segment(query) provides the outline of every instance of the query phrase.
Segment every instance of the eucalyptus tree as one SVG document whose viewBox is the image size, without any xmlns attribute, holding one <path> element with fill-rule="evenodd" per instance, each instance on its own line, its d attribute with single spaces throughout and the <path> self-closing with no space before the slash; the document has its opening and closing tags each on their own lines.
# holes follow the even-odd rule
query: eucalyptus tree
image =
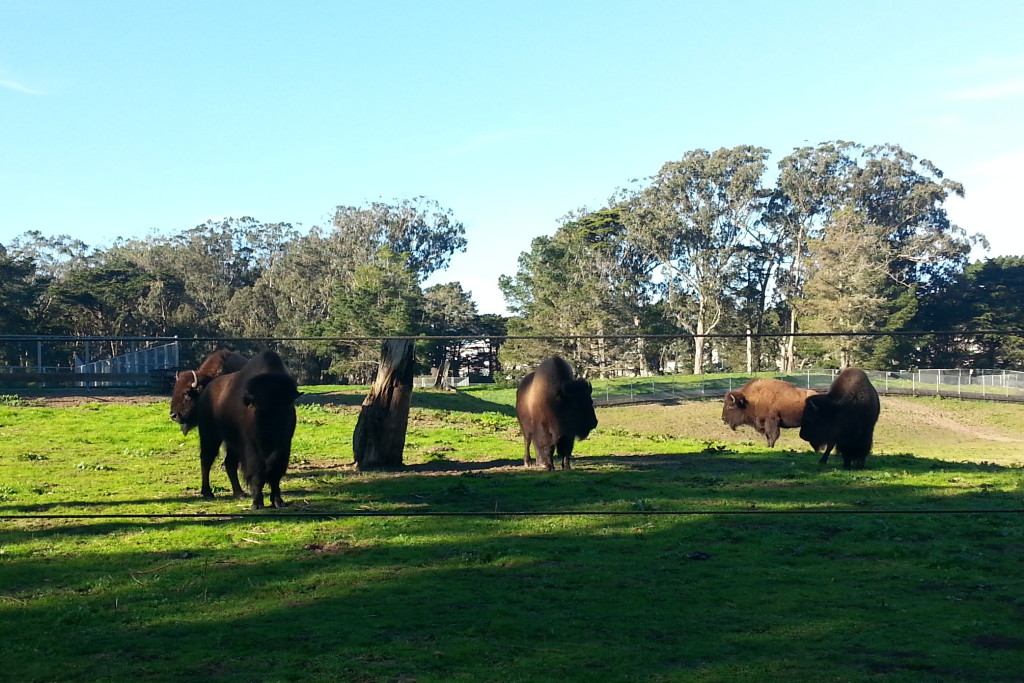
<svg viewBox="0 0 1024 683">
<path fill-rule="evenodd" d="M 713 333 L 726 316 L 725 300 L 736 279 L 740 256 L 764 208 L 765 195 L 761 185 L 769 150 L 759 147 L 739 146 L 710 152 L 698 149 L 687 153 L 681 160 L 664 164 L 647 186 L 633 194 L 623 214 L 629 241 L 647 253 L 662 270 L 667 285 L 666 306 L 676 323 L 694 337 L 693 372 L 702 372 L 705 362 L 705 335 Z"/>
<path fill-rule="evenodd" d="M 435 271 L 445 268 L 454 254 L 465 250 L 466 243 L 464 225 L 455 219 L 452 211 L 425 197 L 418 197 L 391 204 L 376 202 L 367 207 L 336 207 L 332 222 L 336 236 L 353 267 L 374 261 L 384 246 L 394 255 L 404 255 L 406 269 L 422 280 Z"/>
<path fill-rule="evenodd" d="M 861 214 L 849 208 L 835 212 L 821 235 L 809 241 L 809 261 L 805 285 L 806 299 L 798 305 L 804 319 L 806 331 L 829 332 L 839 331 L 856 333 L 869 331 L 881 325 L 887 316 L 886 284 L 892 255 L 885 249 L 884 229 L 872 224 Z M 841 368 L 849 367 L 856 360 L 860 365 L 866 359 L 871 340 L 862 336 L 844 334 L 827 338 L 821 342 Z"/>
<path fill-rule="evenodd" d="M 763 254 L 775 268 L 774 274 L 766 271 L 761 283 L 762 304 L 766 304 L 765 295 L 771 282 L 780 299 L 778 309 L 790 334 L 784 340 L 780 355 L 780 370 L 790 373 L 795 367 L 795 334 L 798 330 L 798 311 L 796 305 L 802 297 L 806 275 L 805 258 L 808 240 L 819 238 L 824 225 L 838 208 L 844 205 L 843 196 L 856 163 L 851 154 L 858 148 L 853 142 L 833 141 L 798 148 L 778 162 L 779 174 L 766 211 L 764 222 L 771 237 L 764 242 Z"/>
</svg>

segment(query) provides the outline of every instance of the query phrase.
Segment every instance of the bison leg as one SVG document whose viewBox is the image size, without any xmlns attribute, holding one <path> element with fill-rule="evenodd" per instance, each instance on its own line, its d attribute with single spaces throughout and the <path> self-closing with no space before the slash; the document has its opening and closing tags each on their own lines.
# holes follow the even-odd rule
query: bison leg
<svg viewBox="0 0 1024 683">
<path fill-rule="evenodd" d="M 281 495 L 279 479 L 269 481 L 270 491 L 269 497 L 271 506 L 275 508 L 283 508 L 288 506 L 283 500 Z"/>
<path fill-rule="evenodd" d="M 570 459 L 572 454 L 574 443 L 574 437 L 567 437 L 560 440 L 557 445 L 557 453 L 562 459 L 561 468 L 564 470 L 571 469 Z"/>
<path fill-rule="evenodd" d="M 554 469 L 553 454 L 556 446 L 552 445 L 543 445 L 545 446 L 536 445 L 537 464 L 550 471 Z"/>
<path fill-rule="evenodd" d="M 234 498 L 239 499 L 245 497 L 245 493 L 240 484 L 238 476 L 239 456 L 237 449 L 233 448 L 225 448 L 225 454 L 224 467 L 232 487 L 232 494 Z"/>
<path fill-rule="evenodd" d="M 775 444 L 780 434 L 780 427 L 779 420 L 773 417 L 765 419 L 763 426 L 763 433 L 766 438 L 768 447 L 774 447 Z"/>
<path fill-rule="evenodd" d="M 833 448 L 833 444 L 827 444 L 826 448 L 822 456 L 819 460 L 819 464 L 823 465 L 827 463 L 830 454 Z"/>
<path fill-rule="evenodd" d="M 533 460 L 530 453 L 531 439 L 529 435 L 524 435 L 525 444 L 524 461 L 524 466 L 529 467 L 533 467 Z"/>
<path fill-rule="evenodd" d="M 207 432 L 200 431 L 200 437 L 201 488 L 201 494 L 204 499 L 213 499 L 214 497 L 210 483 L 210 470 L 219 452 L 221 440 Z"/>
</svg>

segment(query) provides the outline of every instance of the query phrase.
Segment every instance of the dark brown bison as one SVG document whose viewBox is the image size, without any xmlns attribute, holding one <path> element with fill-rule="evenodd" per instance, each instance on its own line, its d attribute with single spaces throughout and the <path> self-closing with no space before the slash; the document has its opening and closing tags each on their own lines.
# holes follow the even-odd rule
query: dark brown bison
<svg viewBox="0 0 1024 683">
<path fill-rule="evenodd" d="M 208 356 L 198 369 L 181 371 L 176 374 L 170 404 L 170 418 L 179 424 L 182 432 L 185 436 L 197 424 L 194 413 L 198 396 L 213 379 L 222 375 L 240 371 L 248 361 L 246 357 L 225 349 L 220 349 Z"/>
<path fill-rule="evenodd" d="M 271 506 L 284 507 L 279 485 L 289 463 L 291 442 L 296 424 L 294 401 L 299 395 L 296 382 L 287 372 L 278 354 L 268 350 L 253 358 L 239 371 L 214 378 L 199 395 L 195 411 L 200 440 L 200 457 L 202 473 L 201 495 L 205 498 L 214 498 L 209 480 L 209 472 L 223 442 L 225 453 L 224 465 L 232 485 L 232 493 L 237 499 L 246 495 L 239 484 L 237 470 L 241 465 L 252 499 L 252 510 L 264 507 L 263 490 L 265 484 L 269 484 Z"/>
<path fill-rule="evenodd" d="M 538 464 L 549 470 L 554 469 L 553 454 L 556 450 L 562 461 L 562 469 L 570 469 L 570 461 L 575 439 L 585 439 L 598 424 L 593 405 L 591 384 L 585 380 L 575 378 L 572 368 L 565 360 L 557 356 L 544 358 L 535 371 L 525 376 L 518 386 L 516 401 L 517 416 L 525 442 L 524 466 L 532 466 L 533 462 L 530 453 L 531 443 L 535 447 Z"/>
<path fill-rule="evenodd" d="M 734 430 L 740 425 L 751 425 L 759 433 L 765 435 L 768 447 L 773 447 L 780 434 L 780 428 L 794 428 L 800 426 L 806 398 L 817 393 L 812 390 L 801 389 L 779 379 L 757 378 L 749 381 L 739 389 L 725 393 L 722 420 Z"/>
<path fill-rule="evenodd" d="M 819 464 L 825 464 L 833 447 L 843 457 L 843 468 L 862 469 L 872 447 L 874 428 L 880 413 L 880 405 L 877 392 L 864 372 L 857 368 L 847 368 L 839 374 L 832 384 L 827 394 L 809 397 L 806 402 L 802 419 L 800 437 L 809 443 L 817 451 L 825 449 Z"/>
</svg>

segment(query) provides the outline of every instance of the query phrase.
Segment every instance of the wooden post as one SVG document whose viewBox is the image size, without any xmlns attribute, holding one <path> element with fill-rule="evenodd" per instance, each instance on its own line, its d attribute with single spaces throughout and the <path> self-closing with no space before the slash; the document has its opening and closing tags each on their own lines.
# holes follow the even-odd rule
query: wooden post
<svg viewBox="0 0 1024 683">
<path fill-rule="evenodd" d="M 368 395 L 364 400 L 353 436 L 353 449 L 355 463 L 360 470 L 401 468 L 411 400 L 414 365 L 412 341 L 391 339 L 383 342 L 380 365 L 374 382 Z"/>
</svg>

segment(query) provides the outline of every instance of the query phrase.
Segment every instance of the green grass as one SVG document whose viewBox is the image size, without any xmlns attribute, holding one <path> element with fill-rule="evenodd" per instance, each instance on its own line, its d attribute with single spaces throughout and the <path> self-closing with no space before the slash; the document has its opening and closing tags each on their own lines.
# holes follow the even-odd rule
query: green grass
<svg viewBox="0 0 1024 683">
<path fill-rule="evenodd" d="M 366 388 L 305 387 L 284 496 L 293 505 L 282 514 L 246 511 L 244 503 L 227 498 L 224 472 L 213 473 L 216 501 L 198 498 L 197 437 L 184 437 L 167 418 L 167 403 L 49 408 L 14 399 L 0 404 L 0 515 L 33 515 L 33 519 L 0 519 L 0 660 L 8 680 L 151 680 L 514 681 L 1019 680 L 1024 653 L 1024 531 L 1019 513 L 944 514 L 956 511 L 1021 509 L 1024 490 L 1024 406 L 929 399 L 885 399 L 869 470 L 852 472 L 821 465 L 789 429 L 772 451 L 749 428 L 731 432 L 720 422 L 718 401 L 599 409 L 600 428 L 578 447 L 573 471 L 524 470 L 511 389 L 415 393 L 403 472 L 361 474 L 351 469 L 351 435 Z M 441 517 L 329 517 L 352 512 L 568 512 L 564 515 Z M 207 517 L 43 519 L 40 514 L 201 514 Z M 874 514 L 875 510 L 931 510 L 932 514 Z M 664 515 L 673 511 L 707 511 L 715 514 Z M 763 514 L 803 510 L 834 514 Z"/>
</svg>

